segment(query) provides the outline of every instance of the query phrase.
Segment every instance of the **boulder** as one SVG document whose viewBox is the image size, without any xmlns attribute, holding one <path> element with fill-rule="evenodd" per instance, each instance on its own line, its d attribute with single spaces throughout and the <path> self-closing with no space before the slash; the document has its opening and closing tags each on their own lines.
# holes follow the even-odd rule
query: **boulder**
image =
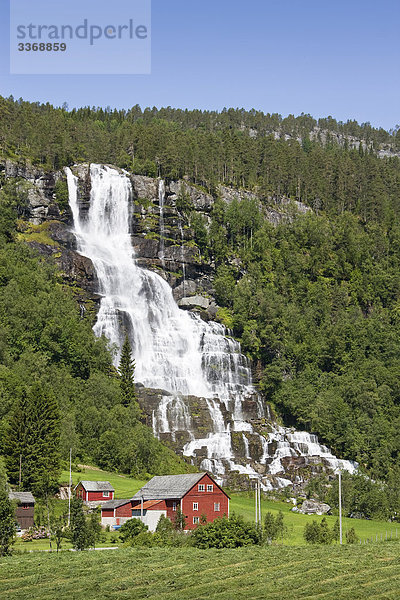
<svg viewBox="0 0 400 600">
<path fill-rule="evenodd" d="M 304 501 L 302 505 L 297 511 L 303 514 L 312 514 L 321 515 L 326 514 L 332 509 L 328 504 L 324 503 L 311 499 Z"/>
<path fill-rule="evenodd" d="M 190 297 L 185 297 L 178 301 L 178 307 L 189 310 L 195 307 L 199 307 L 207 310 L 210 304 L 210 300 L 209 299 L 199 295 L 197 295 Z"/>
</svg>

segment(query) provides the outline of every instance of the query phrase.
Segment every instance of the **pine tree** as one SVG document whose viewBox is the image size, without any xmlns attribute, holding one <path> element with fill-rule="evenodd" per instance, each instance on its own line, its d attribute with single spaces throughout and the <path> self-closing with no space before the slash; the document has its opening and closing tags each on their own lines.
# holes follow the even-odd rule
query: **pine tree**
<svg viewBox="0 0 400 600">
<path fill-rule="evenodd" d="M 48 492 L 56 483 L 59 470 L 59 441 L 60 437 L 59 426 L 59 413 L 57 404 L 53 394 L 48 392 L 40 383 L 36 383 L 29 389 L 24 391 L 15 403 L 4 438 L 3 446 L 7 469 L 12 482 L 18 482 L 19 478 L 20 459 L 22 468 L 21 473 L 22 489 L 31 490 L 42 497 L 44 488 Z"/>
<path fill-rule="evenodd" d="M 120 386 L 122 394 L 122 401 L 124 406 L 128 406 L 137 400 L 134 380 L 135 368 L 135 362 L 132 358 L 132 354 L 131 347 L 128 336 L 126 336 L 123 344 L 119 366 L 120 382 Z"/>
<path fill-rule="evenodd" d="M 71 534 L 71 541 L 74 549 L 79 550 L 83 550 L 89 547 L 90 541 L 90 537 L 83 508 L 83 503 L 80 498 L 74 497 L 71 503 L 71 522 L 70 526 Z"/>
<path fill-rule="evenodd" d="M 90 515 L 89 520 L 87 524 L 88 530 L 88 536 L 89 546 L 95 548 L 96 542 L 100 540 L 101 531 L 102 531 L 100 520 L 100 515 L 98 510 L 93 510 Z"/>
<path fill-rule="evenodd" d="M 8 496 L 8 487 L 6 473 L 2 459 L 0 462 L 0 557 L 8 555 L 11 553 L 11 547 L 13 543 L 16 529 L 15 522 L 14 509 L 13 505 Z"/>
</svg>

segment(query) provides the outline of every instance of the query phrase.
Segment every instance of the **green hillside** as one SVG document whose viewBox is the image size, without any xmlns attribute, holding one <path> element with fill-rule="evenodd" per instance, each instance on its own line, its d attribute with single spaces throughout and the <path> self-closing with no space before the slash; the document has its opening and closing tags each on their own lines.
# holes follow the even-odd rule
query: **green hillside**
<svg viewBox="0 0 400 600">
<path fill-rule="evenodd" d="M 328 119 L 318 123 L 305 115 L 296 120 L 242 111 L 224 111 L 220 114 L 167 109 L 118 111 L 85 108 L 71 111 L 38 104 L 0 98 L 1 160 L 53 170 L 80 160 L 113 163 L 135 173 L 170 179 L 183 177 L 213 194 L 213 204 L 206 218 L 187 201 L 181 205 L 183 228 L 191 232 L 204 264 L 211 269 L 215 299 L 220 308 L 217 318 L 230 327 L 254 365 L 255 383 L 283 422 L 315 433 L 340 457 L 356 460 L 374 480 L 386 480 L 388 488 L 377 486 L 364 503 L 364 490 L 355 492 L 348 509 L 384 519 L 400 514 L 400 385 L 400 226 L 398 220 L 400 201 L 400 160 L 396 156 L 380 159 L 376 151 L 381 142 L 397 144 L 398 136 L 353 123 L 341 124 Z M 190 468 L 157 441 L 138 416 L 137 407 L 123 405 L 119 383 L 104 340 L 96 340 L 91 329 L 95 306 L 82 315 L 74 300 L 79 292 L 74 283 L 66 287 L 58 270 L 25 246 L 26 232 L 17 231 L 28 211 L 22 180 L 0 176 L 0 419 L 1 443 L 12 482 L 17 480 L 20 452 L 12 440 L 23 413 L 32 412 L 39 389 L 42 404 L 52 408 L 54 437 L 59 431 L 60 455 L 65 460 L 72 445 L 75 459 L 139 477 L 181 471 Z M 308 138 L 316 124 L 324 130 L 362 138 L 367 143 L 356 150 L 349 145 Z M 284 199 L 289 207 L 299 200 L 311 211 L 273 226 L 267 216 Z M 240 201 L 222 202 L 218 184 L 254 192 Z M 291 139 L 269 135 L 277 128 Z M 34 243 L 50 241 L 44 231 Z M 48 131 L 59 131 L 59 137 L 50 136 Z"/>
</svg>

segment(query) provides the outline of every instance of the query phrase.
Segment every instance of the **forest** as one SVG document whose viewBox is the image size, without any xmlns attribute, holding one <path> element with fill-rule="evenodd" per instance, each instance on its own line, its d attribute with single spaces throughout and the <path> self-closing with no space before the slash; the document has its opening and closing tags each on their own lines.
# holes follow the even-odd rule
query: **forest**
<svg viewBox="0 0 400 600">
<path fill-rule="evenodd" d="M 216 265 L 214 287 L 221 321 L 230 327 L 253 362 L 257 385 L 283 421 L 317 433 L 338 456 L 355 460 L 375 479 L 397 478 L 400 447 L 400 227 L 398 219 L 400 199 L 400 158 L 379 158 L 376 151 L 382 142 L 399 148 L 398 131 L 387 132 L 354 122 L 338 123 L 331 118 L 314 120 L 308 114 L 295 118 L 229 109 L 220 113 L 134 107 L 126 111 L 85 108 L 75 110 L 0 98 L 0 157 L 50 170 L 86 160 L 118 165 L 134 173 L 170 179 L 184 177 L 210 191 L 216 199 L 208 225 L 187 202 L 181 209 L 204 259 Z M 22 403 L 28 404 L 36 385 L 56 412 L 63 457 L 72 442 L 78 456 L 103 462 L 111 439 L 118 450 L 101 465 L 135 473 L 163 473 L 177 467 L 177 459 L 155 439 L 140 421 L 135 403 L 127 406 L 122 402 L 119 381 L 104 341 L 93 336 L 90 319 L 81 319 L 70 290 L 63 285 L 55 268 L 41 259 L 16 238 L 16 221 L 20 209 L 15 191 L 4 181 L 0 197 L 0 383 L 2 438 L 6 439 L 10 413 L 18 424 Z M 271 225 L 265 217 L 265 208 L 283 197 L 300 201 L 312 209 L 304 216 Z M 218 197 L 218 184 L 254 190 L 255 199 L 225 204 Z M 327 137 L 325 142 L 309 139 L 315 127 L 331 134 L 356 137 L 366 143 L 354 150 Z M 129 438 L 132 448 L 117 442 Z"/>
</svg>

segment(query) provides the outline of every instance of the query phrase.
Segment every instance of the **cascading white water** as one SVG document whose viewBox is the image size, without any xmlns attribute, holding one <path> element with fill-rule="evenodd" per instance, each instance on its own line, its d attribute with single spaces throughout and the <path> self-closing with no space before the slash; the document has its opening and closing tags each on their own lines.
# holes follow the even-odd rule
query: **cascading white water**
<svg viewBox="0 0 400 600">
<path fill-rule="evenodd" d="M 226 467 L 258 478 L 257 472 L 249 465 L 237 464 L 234 459 L 231 430 L 235 432 L 246 431 L 260 438 L 264 453 L 260 462 L 266 464 L 268 459 L 272 459 L 270 472 L 279 472 L 280 459 L 284 456 L 302 455 L 306 444 L 317 455 L 336 460 L 330 452 L 309 437 L 306 443 L 302 432 L 295 434 L 293 440 L 288 440 L 289 430 L 276 427 L 270 434 L 271 439 L 277 441 L 276 455 L 270 457 L 266 439 L 254 433 L 252 426 L 243 419 L 242 401 L 254 393 L 249 362 L 241 352 L 239 343 L 228 336 L 224 325 L 212 322 L 206 323 L 196 315 L 179 309 L 173 298 L 172 291 L 167 282 L 156 273 L 137 267 L 130 235 L 132 188 L 128 175 L 109 167 L 93 164 L 90 167 L 91 187 L 89 213 L 81 214 L 78 193 L 78 180 L 70 169 L 66 169 L 69 191 L 69 201 L 73 216 L 78 251 L 93 262 L 99 282 L 100 306 L 94 330 L 97 336 L 104 335 L 116 349 L 114 361 L 118 365 L 121 346 L 126 335 L 129 337 L 136 362 L 136 379 L 146 387 L 166 390 L 171 395 L 163 395 L 159 406 L 153 415 L 153 428 L 157 435 L 179 431 L 191 432 L 191 418 L 183 396 L 190 395 L 205 398 L 212 423 L 212 429 L 205 438 L 197 439 L 190 432 L 190 440 L 183 449 L 184 455 L 193 456 L 198 451 L 206 447 L 207 455 L 201 466 L 219 475 L 224 474 Z M 164 262 L 164 224 L 163 215 L 165 195 L 164 182 L 159 183 L 160 229 L 160 259 Z M 258 417 L 264 417 L 264 407 L 258 400 Z M 222 411 L 222 404 L 230 416 L 229 423 L 225 421 Z"/>
<path fill-rule="evenodd" d="M 147 387 L 163 389 L 167 391 L 206 397 L 218 396 L 228 402 L 232 392 L 245 393 L 251 385 L 251 377 L 249 368 L 237 342 L 224 337 L 223 325 L 205 323 L 196 315 L 180 310 L 174 300 L 170 286 L 157 274 L 138 267 L 134 259 L 129 230 L 131 215 L 131 184 L 128 177 L 109 167 L 92 164 L 90 170 L 92 187 L 89 212 L 84 219 L 79 210 L 77 179 L 68 168 L 67 173 L 71 205 L 79 252 L 91 259 L 95 267 L 99 282 L 101 301 L 95 329 L 97 335 L 104 335 L 120 349 L 125 336 L 129 336 L 136 361 L 136 379 Z M 118 353 L 114 361 L 118 365 Z"/>
</svg>

